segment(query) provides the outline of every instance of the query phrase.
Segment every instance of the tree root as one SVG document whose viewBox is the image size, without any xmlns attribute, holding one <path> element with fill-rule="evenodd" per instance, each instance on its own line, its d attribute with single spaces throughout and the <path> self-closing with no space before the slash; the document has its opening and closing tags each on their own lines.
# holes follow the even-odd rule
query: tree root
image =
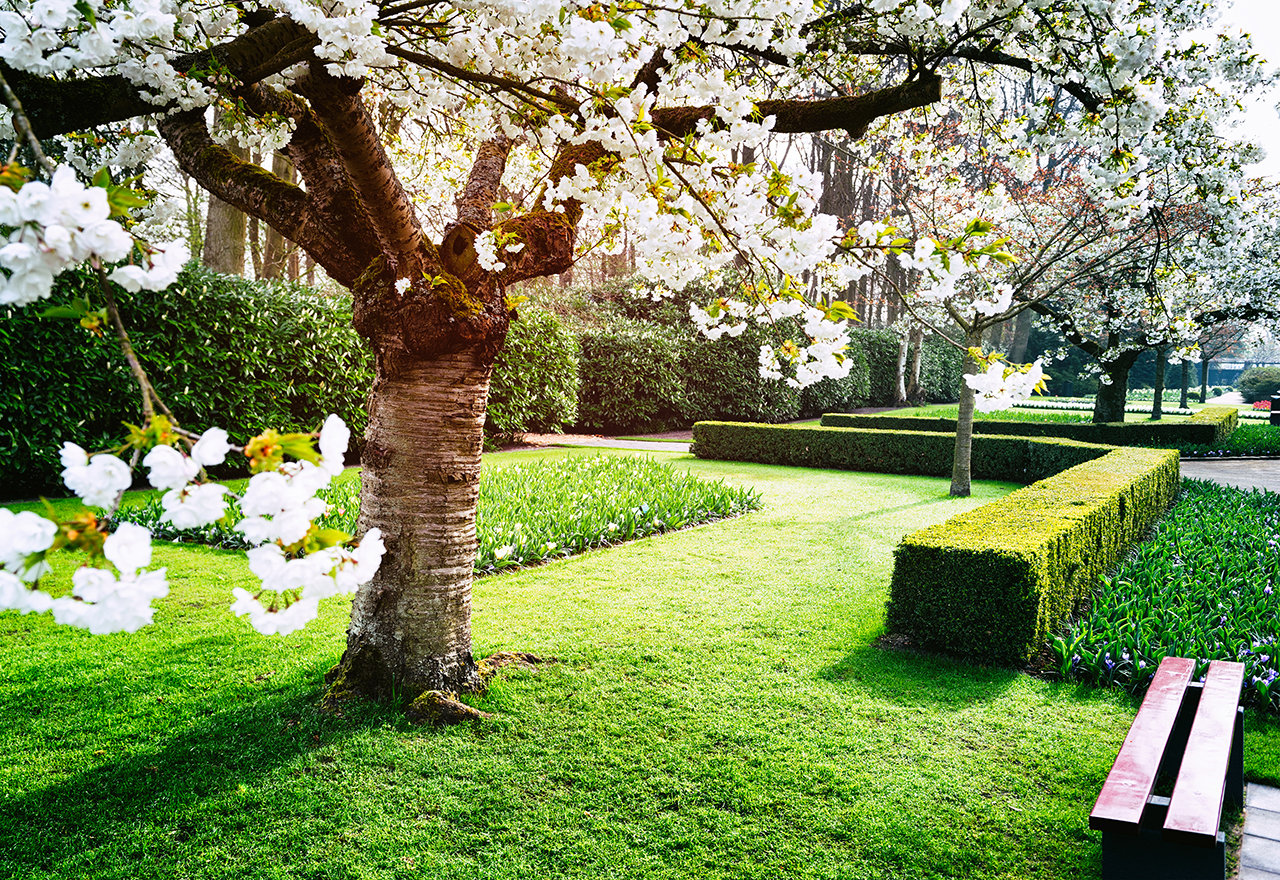
<svg viewBox="0 0 1280 880">
<path fill-rule="evenodd" d="M 451 725 L 468 721 L 478 721 L 493 718 L 492 714 L 483 712 L 458 700 L 456 695 L 441 691 L 426 691 L 414 700 L 405 712 L 405 717 L 413 724 Z"/>
<path fill-rule="evenodd" d="M 507 666 L 515 666 L 522 669 L 536 671 L 537 665 L 548 661 L 532 653 L 515 651 L 500 651 L 478 662 L 476 668 L 485 687 L 498 671 Z"/>
</svg>

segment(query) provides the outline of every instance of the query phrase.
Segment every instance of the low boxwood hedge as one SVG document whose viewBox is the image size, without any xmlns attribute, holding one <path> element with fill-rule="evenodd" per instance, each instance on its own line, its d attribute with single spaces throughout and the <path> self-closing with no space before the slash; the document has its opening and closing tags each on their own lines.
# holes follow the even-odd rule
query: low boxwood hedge
<svg viewBox="0 0 1280 880">
<path fill-rule="evenodd" d="M 1120 446 L 1195 444 L 1209 444 L 1223 441 L 1239 426 L 1238 412 L 1233 406 L 1206 407 L 1185 421 L 1177 422 L 1152 422 L 1070 423 L 981 419 L 974 422 L 974 434 L 1066 438 L 1086 442 Z M 824 427 L 848 427 L 869 429 L 943 432 L 954 434 L 957 420 L 950 418 L 919 418 L 886 414 L 865 415 L 829 413 L 822 416 L 821 423 Z"/>
<path fill-rule="evenodd" d="M 853 428 L 834 428 L 725 422 L 697 422 L 693 427 L 692 453 L 700 458 L 745 461 L 769 464 L 936 476 L 950 476 L 954 449 L 953 436 L 927 431 L 887 431 Z M 974 438 L 971 468 L 973 478 L 1029 483 L 1106 454 L 1110 447 L 1074 441 L 1039 438 L 979 435 Z"/>
<path fill-rule="evenodd" d="M 1001 500 L 906 536 L 896 551 L 887 612 L 888 629 L 909 635 L 920 647 L 960 654 L 976 661 L 1019 666 L 1044 644 L 1049 633 L 1062 625 L 1105 573 L 1160 517 L 1172 502 L 1180 483 L 1177 451 L 1122 447 L 1026 487 Z"/>
<path fill-rule="evenodd" d="M 1158 519 L 1172 501 L 1180 481 L 1177 451 L 1116 447 L 1065 439 L 978 434 L 973 441 L 972 473 L 975 478 L 1032 483 L 1008 497 L 907 536 L 897 550 L 887 615 L 889 630 L 906 634 L 921 647 L 953 653 L 979 662 L 1015 665 L 1025 663 L 1053 629 L 1061 625 L 1102 574 Z M 704 422 L 694 425 L 693 453 L 700 457 L 777 464 L 944 476 L 951 471 L 954 436 L 936 431 L 880 431 L 858 428 L 779 426 Z"/>
</svg>

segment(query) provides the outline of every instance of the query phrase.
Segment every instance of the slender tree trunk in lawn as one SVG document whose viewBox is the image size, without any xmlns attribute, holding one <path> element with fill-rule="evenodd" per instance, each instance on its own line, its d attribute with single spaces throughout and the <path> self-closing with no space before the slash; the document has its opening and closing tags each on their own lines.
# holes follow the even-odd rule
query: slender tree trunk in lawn
<svg viewBox="0 0 1280 880">
<path fill-rule="evenodd" d="M 913 349 L 907 384 L 907 395 L 908 401 L 914 404 L 925 404 L 925 396 L 921 384 L 921 374 L 924 343 L 924 327 L 917 325 L 912 329 L 911 342 Z"/>
<path fill-rule="evenodd" d="M 1180 401 L 1179 406 L 1184 409 L 1188 407 L 1189 399 L 1190 365 L 1188 360 L 1183 359 L 1180 366 Z"/>
<path fill-rule="evenodd" d="M 1163 413 L 1163 394 L 1165 389 L 1166 363 L 1165 355 L 1168 349 L 1164 347 L 1157 347 L 1156 352 L 1155 377 L 1155 385 L 1153 393 L 1153 400 L 1151 420 L 1160 420 Z"/>
<path fill-rule="evenodd" d="M 1204 404 L 1207 400 L 1208 390 L 1208 383 L 1207 379 L 1210 362 L 1210 358 L 1203 358 L 1200 364 L 1200 403 Z"/>
<path fill-rule="evenodd" d="M 968 497 L 971 493 L 971 460 L 975 406 L 975 393 L 967 383 L 961 382 L 960 397 L 956 432 L 950 495 L 957 497 Z M 976 375 L 979 371 L 979 364 L 965 352 L 964 375 Z M 980 334 L 970 333 L 967 338 L 967 348 L 977 348 L 982 340 Z"/>
<path fill-rule="evenodd" d="M 900 334 L 897 359 L 897 374 L 895 392 L 895 405 L 900 406 L 907 404 L 906 375 L 910 342 L 910 332 Z"/>
</svg>

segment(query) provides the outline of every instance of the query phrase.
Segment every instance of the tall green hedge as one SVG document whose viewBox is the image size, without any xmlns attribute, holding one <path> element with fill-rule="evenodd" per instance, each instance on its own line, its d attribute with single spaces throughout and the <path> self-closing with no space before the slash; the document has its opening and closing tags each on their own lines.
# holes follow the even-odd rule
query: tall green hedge
<svg viewBox="0 0 1280 880">
<path fill-rule="evenodd" d="M 801 415 L 802 392 L 780 381 L 764 379 L 759 375 L 759 354 L 761 345 L 772 340 L 765 329 L 752 320 L 738 337 L 725 336 L 712 340 L 698 333 L 681 334 L 683 348 L 680 359 L 684 387 L 683 421 L 685 426 L 697 419 L 728 419 L 767 422 L 792 421 Z"/>
<path fill-rule="evenodd" d="M 364 402 L 371 379 L 371 359 L 350 324 L 350 303 L 345 297 L 324 296 L 297 286 L 259 284 L 189 266 L 167 291 L 115 292 L 140 358 L 158 390 L 182 422 L 195 426 L 222 425 L 240 442 L 265 428 L 314 429 L 329 411 L 341 415 L 359 438 L 366 423 Z M 93 339 L 74 322 L 38 318 L 44 305 L 0 311 L 0 494 L 11 498 L 58 490 L 60 442 L 69 440 L 94 450 L 116 444 L 123 435 L 122 420 L 140 420 L 138 397 L 114 338 Z M 100 303 L 95 280 L 86 273 L 68 272 L 59 277 L 51 306 L 84 294 Z"/>
<path fill-rule="evenodd" d="M 977 661 L 1005 665 L 1022 665 L 1068 618 L 1105 572 L 1163 515 L 1175 497 L 1180 480 L 1177 451 L 1123 447 L 1026 487 L 1005 498 L 906 536 L 896 550 L 887 614 L 888 629 L 909 635 L 920 647 L 957 654 Z"/>
<path fill-rule="evenodd" d="M 974 420 L 974 433 L 980 435 L 995 434 L 1009 436 L 1059 437 L 1094 443 L 1127 446 L 1190 443 L 1209 444 L 1222 441 L 1238 427 L 1238 413 L 1235 407 L 1207 407 L 1184 422 L 1162 422 L 1066 423 L 993 420 Z M 956 418 L 918 418 L 885 414 L 866 415 L 838 413 L 827 413 L 822 416 L 821 425 L 828 427 L 847 427 L 880 430 L 929 431 L 955 433 Z"/>
<path fill-rule="evenodd" d="M 1165 512 L 1180 483 L 1177 451 L 1112 447 L 1066 439 L 980 435 L 973 437 L 972 476 L 1033 484 L 1012 495 L 906 537 L 896 553 L 888 615 L 889 630 L 908 634 L 916 644 L 983 662 L 1020 665 L 1042 644 L 1048 632 L 1062 624 L 1103 573 Z M 695 424 L 693 453 L 700 457 L 776 464 L 943 476 L 950 474 L 954 435 L 925 431 L 881 431 L 858 428 L 778 426 L 704 422 Z"/>
<path fill-rule="evenodd" d="M 350 300 L 345 296 L 326 296 L 299 285 L 262 283 L 216 274 L 192 264 L 167 291 L 115 292 L 135 346 L 159 392 L 182 422 L 194 427 L 223 426 L 241 443 L 267 427 L 310 431 L 334 411 L 350 424 L 357 453 L 367 421 L 365 402 L 372 379 L 372 358 L 351 325 Z M 93 450 L 115 446 L 123 437 L 122 421 L 140 421 L 138 395 L 114 337 L 92 338 L 73 321 L 39 319 L 41 310 L 84 294 L 99 303 L 96 278 L 71 271 L 59 277 L 51 302 L 22 309 L 0 309 L 0 497 L 17 498 L 60 491 L 58 449 L 65 440 Z M 490 393 L 489 422 L 495 432 L 550 430 L 573 422 L 577 401 L 577 340 L 554 316 L 530 308 L 512 326 L 506 349 L 498 355 Z"/>
<path fill-rule="evenodd" d="M 576 335 L 553 314 L 536 308 L 523 307 L 517 320 L 511 323 L 506 342 L 495 361 L 486 414 L 486 433 L 502 436 L 528 432 L 555 432 L 573 424 L 577 418 L 580 381 L 578 343 Z"/>
<path fill-rule="evenodd" d="M 869 378 L 868 401 L 873 406 L 893 406 L 896 396 L 899 338 L 896 332 L 889 330 L 854 329 L 850 334 L 852 345 L 862 350 L 868 364 Z M 920 383 L 922 395 L 927 402 L 952 402 L 958 400 L 963 373 L 963 358 L 960 352 L 944 340 L 930 335 L 924 339 L 921 361 Z"/>
<path fill-rule="evenodd" d="M 580 338 L 580 384 L 577 427 L 590 432 L 659 431 L 683 426 L 687 405 L 681 358 L 682 348 L 689 343 L 686 334 L 665 326 L 626 318 L 615 318 L 604 326 L 583 331 Z"/>
</svg>

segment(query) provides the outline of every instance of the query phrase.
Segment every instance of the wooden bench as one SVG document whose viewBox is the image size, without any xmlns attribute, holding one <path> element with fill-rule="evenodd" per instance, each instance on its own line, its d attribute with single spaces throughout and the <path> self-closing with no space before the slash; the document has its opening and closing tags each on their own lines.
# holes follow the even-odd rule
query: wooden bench
<svg viewBox="0 0 1280 880">
<path fill-rule="evenodd" d="M 1154 880 L 1225 880 L 1225 836 L 1219 829 L 1225 804 L 1238 807 L 1243 803 L 1242 743 L 1243 717 L 1240 702 L 1244 672 L 1244 664 L 1214 660 L 1203 683 L 1191 681 L 1196 663 L 1188 658 L 1163 659 L 1091 813 L 1089 827 L 1103 832 L 1103 880 Z M 1154 794 L 1159 779 L 1175 779 L 1170 797 Z"/>
</svg>

